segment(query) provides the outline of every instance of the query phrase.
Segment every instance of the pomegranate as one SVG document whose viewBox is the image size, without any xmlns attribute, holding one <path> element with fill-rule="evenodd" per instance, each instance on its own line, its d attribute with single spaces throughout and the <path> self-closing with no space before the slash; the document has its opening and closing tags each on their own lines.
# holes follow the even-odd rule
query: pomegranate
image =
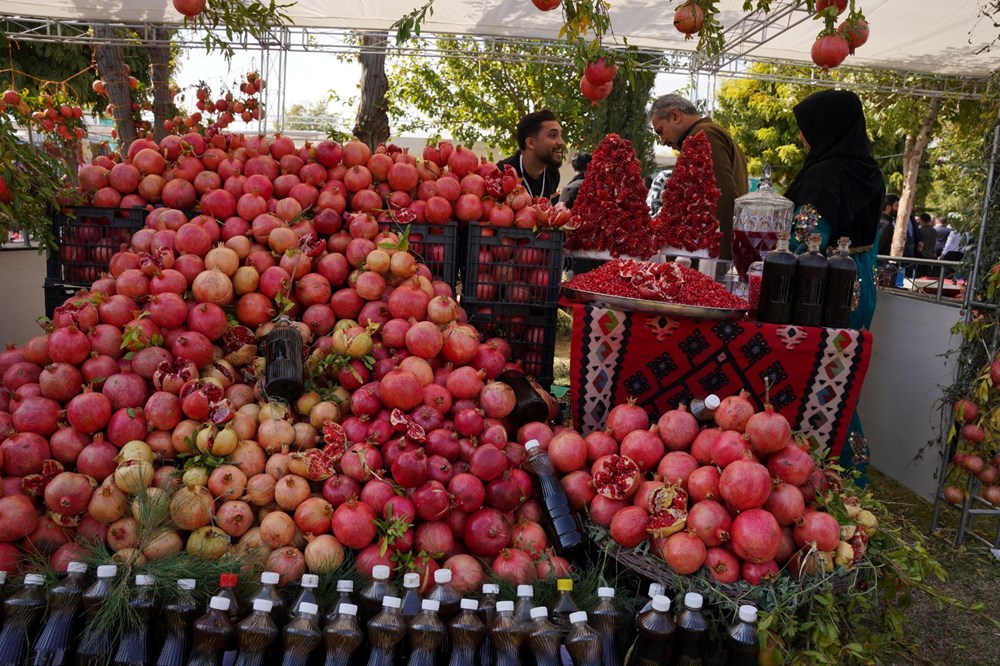
<svg viewBox="0 0 1000 666">
<path fill-rule="evenodd" d="M 649 429 L 634 430 L 621 439 L 621 455 L 631 459 L 638 465 L 641 472 L 648 472 L 655 468 L 664 456 L 665 448 L 663 442 L 656 432 L 656 425 Z M 550 443 L 549 455 L 552 455 L 552 444 Z"/>
<path fill-rule="evenodd" d="M 681 404 L 676 409 L 665 412 L 657 422 L 657 432 L 667 449 L 673 451 L 687 450 L 692 445 L 699 433 L 699 425 L 696 418 L 688 411 L 685 405 Z"/>
<path fill-rule="evenodd" d="M 737 555 L 744 560 L 757 563 L 762 563 L 774 559 L 781 545 L 781 529 L 773 515 L 762 509 L 753 508 L 742 512 L 734 518 L 730 531 L 730 537 L 733 550 Z"/>
<path fill-rule="evenodd" d="M 364 503 L 351 498 L 335 510 L 332 519 L 332 528 L 334 536 L 344 545 L 355 550 L 360 550 L 374 541 L 376 536 L 376 529 L 374 521 L 376 517 L 375 511 L 371 507 Z"/>
<path fill-rule="evenodd" d="M 840 526 L 836 519 L 829 514 L 817 511 L 808 511 L 802 515 L 801 520 L 794 525 L 793 534 L 796 545 L 802 548 L 814 543 L 819 551 L 832 551 L 836 549 L 840 539 Z"/>
<path fill-rule="evenodd" d="M 821 33 L 814 43 L 811 49 L 811 56 L 814 63 L 822 68 L 824 72 L 841 64 L 846 58 L 850 51 L 850 45 L 845 37 L 837 33 Z"/>
<path fill-rule="evenodd" d="M 742 511 L 763 506 L 771 493 L 771 482 L 770 475 L 766 467 L 755 462 L 746 460 L 737 460 L 724 469 L 720 477 L 719 486 L 721 497 L 737 510 Z"/>
<path fill-rule="evenodd" d="M 733 430 L 743 434 L 747 423 L 756 411 L 744 391 L 738 395 L 729 396 L 721 401 L 719 406 L 714 413 L 716 423 L 722 430 Z"/>
<path fill-rule="evenodd" d="M 630 398 L 626 404 L 621 404 L 614 407 L 609 414 L 606 423 L 606 431 L 620 443 L 628 433 L 638 430 L 647 430 L 649 426 L 649 417 L 645 410 L 635 404 L 635 400 Z"/>
<path fill-rule="evenodd" d="M 672 451 L 663 456 L 657 467 L 657 473 L 666 483 L 673 484 L 678 484 L 687 489 L 690 475 L 699 468 L 699 464 L 689 453 L 682 451 Z"/>
<path fill-rule="evenodd" d="M 705 544 L 697 537 L 691 533 L 682 531 L 667 538 L 661 553 L 663 558 L 673 570 L 682 575 L 688 575 L 694 573 L 705 563 L 707 552 Z"/>
<path fill-rule="evenodd" d="M 709 465 L 698 468 L 692 471 L 687 480 L 687 490 L 693 502 L 699 502 L 706 499 L 718 499 L 722 497 L 719 491 L 719 482 L 721 475 L 717 467 Z"/>
<path fill-rule="evenodd" d="M 693 35 L 700 31 L 705 19 L 705 12 L 704 8 L 694 2 L 685 2 L 676 9 L 673 20 L 674 27 L 688 39 Z"/>
<path fill-rule="evenodd" d="M 505 548 L 497 555 L 492 564 L 493 571 L 498 577 L 516 585 L 531 583 L 535 578 L 536 570 L 534 562 L 530 556 L 523 551 L 513 548 Z"/>
<path fill-rule="evenodd" d="M 629 458 L 614 454 L 600 459 L 593 464 L 593 483 L 596 493 L 611 499 L 625 499 L 630 497 L 638 490 L 640 479 L 640 472 L 637 464 Z"/>
<path fill-rule="evenodd" d="M 743 562 L 741 569 L 741 577 L 751 585 L 759 585 L 765 582 L 771 582 L 777 579 L 779 572 L 778 564 L 773 560 L 761 563 L 749 562 Z"/>
<path fill-rule="evenodd" d="M 463 531 L 463 541 L 472 554 L 484 557 L 495 557 L 509 544 L 510 536 L 509 528 L 502 514 L 495 509 L 483 508 L 472 513 L 465 525 Z"/>
<path fill-rule="evenodd" d="M 785 483 L 797 486 L 803 485 L 812 473 L 816 466 L 815 462 L 808 452 L 793 443 L 788 445 L 774 453 L 768 458 L 767 465 L 769 472 Z"/>
<path fill-rule="evenodd" d="M 626 548 L 635 548 L 647 538 L 647 527 L 649 523 L 649 515 L 644 509 L 634 506 L 629 506 L 618 512 L 611 521 L 610 534 L 617 543 Z"/>
<path fill-rule="evenodd" d="M 724 469 L 734 461 L 750 459 L 754 457 L 748 442 L 740 433 L 732 430 L 726 430 L 721 433 L 711 445 L 710 454 L 712 464 Z"/>
<path fill-rule="evenodd" d="M 283 547 L 275 550 L 268 555 L 265 565 L 265 570 L 279 573 L 278 586 L 287 585 L 300 579 L 305 572 L 306 564 L 304 555 L 296 547 Z"/>
<path fill-rule="evenodd" d="M 476 558 L 466 554 L 458 554 L 450 557 L 443 563 L 442 567 L 452 572 L 452 587 L 460 594 L 478 591 L 486 580 L 486 575 L 482 566 Z"/>
<path fill-rule="evenodd" d="M 30 534 L 38 527 L 39 519 L 31 500 L 25 495 L 12 495 L 0 497 L 0 542 L 14 542 Z"/>
<path fill-rule="evenodd" d="M 53 478 L 45 487 L 44 496 L 45 505 L 52 512 L 66 516 L 75 516 L 86 510 L 94 488 L 90 479 L 84 475 L 71 472 L 62 472 Z"/>
<path fill-rule="evenodd" d="M 803 514 L 805 510 L 805 501 L 802 493 L 797 486 L 787 483 L 779 483 L 774 486 L 763 508 L 773 514 L 779 525 L 785 526 L 795 523 Z"/>
<path fill-rule="evenodd" d="M 730 515 L 722 505 L 712 500 L 704 500 L 693 505 L 688 513 L 687 522 L 687 528 L 700 539 L 705 545 L 710 547 L 719 546 L 730 539 L 729 532 L 732 522 Z"/>
<path fill-rule="evenodd" d="M 713 579 L 721 583 L 735 583 L 740 578 L 740 563 L 736 556 L 724 548 L 718 547 L 709 547 L 707 551 L 704 563 Z"/>
</svg>

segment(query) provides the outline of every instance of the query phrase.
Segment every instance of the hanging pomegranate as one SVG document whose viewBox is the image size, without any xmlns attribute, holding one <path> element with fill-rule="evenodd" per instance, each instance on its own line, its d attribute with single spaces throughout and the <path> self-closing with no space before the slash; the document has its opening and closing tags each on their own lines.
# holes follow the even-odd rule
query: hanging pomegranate
<svg viewBox="0 0 1000 666">
<path fill-rule="evenodd" d="M 206 7 L 206 0 L 172 0 L 173 2 L 174 9 L 186 17 L 194 17 L 202 13 Z"/>
<path fill-rule="evenodd" d="M 611 92 L 613 84 L 609 82 L 599 86 L 595 86 L 588 80 L 586 75 L 582 75 L 580 82 L 580 88 L 583 96 L 592 101 L 594 105 L 609 96 Z"/>
<path fill-rule="evenodd" d="M 837 7 L 837 15 L 840 15 L 847 8 L 848 0 L 817 0 L 816 5 L 816 10 L 817 14 L 821 13 L 827 8 L 835 6 Z"/>
<path fill-rule="evenodd" d="M 541 11 L 550 11 L 555 9 L 560 6 L 562 0 L 532 0 L 532 2 L 535 6 L 535 7 Z"/>
<path fill-rule="evenodd" d="M 673 22 L 674 27 L 680 32 L 684 34 L 686 39 L 690 39 L 692 35 L 700 31 L 705 19 L 705 9 L 695 2 L 689 2 L 684 3 L 675 10 Z"/>
<path fill-rule="evenodd" d="M 854 55 L 856 49 L 866 43 L 869 37 L 869 23 L 862 17 L 851 18 L 850 17 L 837 28 L 837 33 L 847 41 L 849 49 L 849 55 Z"/>
<path fill-rule="evenodd" d="M 838 33 L 821 33 L 813 45 L 811 51 L 812 60 L 825 72 L 840 65 L 846 58 L 849 52 L 849 45 L 846 39 Z"/>
<path fill-rule="evenodd" d="M 584 76 L 590 84 L 596 87 L 609 83 L 615 78 L 618 68 L 613 62 L 609 62 L 603 57 L 599 57 L 588 63 L 584 71 Z"/>
</svg>

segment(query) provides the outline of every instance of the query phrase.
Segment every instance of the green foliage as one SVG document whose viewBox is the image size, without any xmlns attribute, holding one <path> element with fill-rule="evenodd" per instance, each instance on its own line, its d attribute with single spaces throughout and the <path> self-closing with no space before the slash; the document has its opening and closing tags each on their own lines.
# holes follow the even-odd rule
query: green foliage
<svg viewBox="0 0 1000 666">
<path fill-rule="evenodd" d="M 652 140 L 645 115 L 653 76 L 619 60 L 620 70 L 610 97 L 595 107 L 579 93 L 580 70 L 570 63 L 573 51 L 569 46 L 539 42 L 524 46 L 496 43 L 474 38 L 443 38 L 433 43 L 423 42 L 417 55 L 394 58 L 390 69 L 389 114 L 396 132 L 448 130 L 461 144 L 470 145 L 482 141 L 501 152 L 496 158 L 511 154 L 517 149 L 515 131 L 519 119 L 527 113 L 544 108 L 550 108 L 560 120 L 566 144 L 576 150 L 592 150 L 607 132 L 616 132 L 632 140 L 651 165 Z M 425 52 L 434 47 L 449 53 L 461 52 L 462 56 L 426 57 Z"/>
<path fill-rule="evenodd" d="M 185 18 L 185 26 L 205 30 L 204 43 L 208 53 L 219 50 L 229 62 L 235 53 L 234 43 L 245 42 L 251 38 L 260 43 L 266 42 L 271 38 L 272 30 L 283 25 L 291 24 L 292 20 L 285 10 L 295 3 L 279 4 L 272 0 L 254 0 L 247 2 L 236 0 L 209 0 L 205 10 L 193 18 Z"/>
<path fill-rule="evenodd" d="M 22 232 L 39 242 L 40 251 L 55 247 L 51 227 L 53 204 L 67 177 L 64 163 L 37 148 L 22 141 L 17 134 L 17 128 L 8 115 L 0 113 L 0 176 L 5 182 L 12 195 L 11 203 L 0 202 L 0 243 L 6 243 L 14 232 Z"/>
</svg>

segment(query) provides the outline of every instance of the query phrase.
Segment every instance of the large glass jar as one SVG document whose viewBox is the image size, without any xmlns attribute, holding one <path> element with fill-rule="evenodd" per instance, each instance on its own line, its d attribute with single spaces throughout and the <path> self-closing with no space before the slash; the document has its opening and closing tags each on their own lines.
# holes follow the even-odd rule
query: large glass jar
<svg viewBox="0 0 1000 666">
<path fill-rule="evenodd" d="M 741 280 L 746 281 L 748 268 L 753 262 L 762 260 L 762 252 L 770 251 L 775 247 L 779 231 L 790 231 L 794 205 L 792 201 L 773 191 L 771 181 L 771 170 L 769 165 L 764 165 L 757 190 L 737 198 L 734 203 L 734 214 L 732 247 L 733 261 Z"/>
</svg>

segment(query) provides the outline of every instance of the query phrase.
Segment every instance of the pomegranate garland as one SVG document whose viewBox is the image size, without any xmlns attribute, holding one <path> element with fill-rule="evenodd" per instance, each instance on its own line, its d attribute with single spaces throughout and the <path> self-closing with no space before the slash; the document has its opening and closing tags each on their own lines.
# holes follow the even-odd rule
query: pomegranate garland
<svg viewBox="0 0 1000 666">
<path fill-rule="evenodd" d="M 607 431 L 591 433 L 584 441 L 588 456 L 582 462 L 551 440 L 547 448 L 571 501 L 587 507 L 592 523 L 608 530 L 609 537 L 626 549 L 649 543 L 650 552 L 660 556 L 677 574 L 690 575 L 706 566 L 706 574 L 719 583 L 732 583 L 742 579 L 754 586 L 776 578 L 784 566 L 793 576 L 805 571 L 831 571 L 836 567 L 851 568 L 865 555 L 868 539 L 878 527 L 874 514 L 862 508 L 857 498 L 840 493 L 840 478 L 819 468 L 811 455 L 793 438 L 787 420 L 769 407 L 758 413 L 744 394 L 725 398 L 715 413 L 717 427 L 702 429 L 683 405 L 666 413 L 653 425 L 645 411 L 631 402 L 614 407 L 607 418 Z M 842 524 L 823 508 L 835 495 L 844 503 L 847 518 Z"/>
</svg>

